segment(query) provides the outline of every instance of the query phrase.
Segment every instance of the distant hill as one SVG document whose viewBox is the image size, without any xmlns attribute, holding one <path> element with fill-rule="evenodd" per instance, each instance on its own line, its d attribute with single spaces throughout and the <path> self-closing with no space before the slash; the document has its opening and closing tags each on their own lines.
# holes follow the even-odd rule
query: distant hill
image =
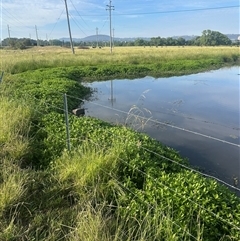
<svg viewBox="0 0 240 241">
<path fill-rule="evenodd" d="M 230 40 L 234 41 L 235 40 L 236 41 L 240 35 L 240 34 L 226 34 L 226 35 Z"/>
<path fill-rule="evenodd" d="M 81 39 L 81 41 L 86 42 L 96 42 L 98 37 L 98 41 L 102 41 L 102 42 L 106 41 L 110 41 L 109 40 L 110 37 L 107 35 L 97 35 L 99 36 L 95 35 L 90 35 L 92 36 L 88 36 L 86 37 Z"/>
<path fill-rule="evenodd" d="M 93 35 L 82 38 L 73 38 L 73 41 L 77 43 L 82 42 L 96 42 L 97 40 L 97 35 Z M 133 42 L 137 39 L 151 40 L 150 39 L 150 38 L 143 37 L 133 38 L 122 38 L 114 37 L 114 41 L 120 41 L 124 42 L 126 41 L 128 42 L 133 41 Z M 109 42 L 110 36 L 108 35 L 98 35 L 98 41 L 101 42 Z M 71 40 L 68 38 L 61 38 L 58 40 L 68 42 Z"/>
<path fill-rule="evenodd" d="M 73 38 L 73 41 L 77 43 L 82 42 L 96 42 L 97 40 L 97 35 L 93 35 L 82 38 Z M 137 39 L 143 39 L 148 41 L 152 39 L 150 38 L 144 37 L 128 38 L 124 38 L 114 37 L 114 41 L 129 42 L 133 42 Z M 193 35 L 183 35 L 181 36 L 172 36 L 172 38 L 176 39 L 180 38 L 180 37 L 185 39 L 186 40 L 190 40 L 195 38 L 199 36 Z M 110 35 L 98 35 L 98 41 L 101 42 L 109 42 Z M 237 40 L 240 35 L 238 34 L 225 34 L 230 40 L 235 41 Z M 61 38 L 58 40 L 62 41 L 69 42 L 69 38 Z M 157 37 L 156 35 L 155 37 Z"/>
<path fill-rule="evenodd" d="M 191 35 L 184 35 L 182 36 L 172 36 L 172 38 L 176 39 L 180 38 L 184 38 L 186 40 L 191 40 L 196 38 L 197 37 L 199 36 L 193 35 L 189 36 Z"/>
</svg>

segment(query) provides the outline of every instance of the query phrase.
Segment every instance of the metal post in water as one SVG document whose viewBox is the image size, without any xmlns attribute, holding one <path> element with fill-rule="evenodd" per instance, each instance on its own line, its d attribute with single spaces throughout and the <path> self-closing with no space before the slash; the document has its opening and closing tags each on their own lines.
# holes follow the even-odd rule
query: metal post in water
<svg viewBox="0 0 240 241">
<path fill-rule="evenodd" d="M 67 144 L 67 148 L 69 152 L 71 150 L 70 141 L 70 135 L 69 126 L 68 111 L 67 96 L 65 92 L 64 97 L 64 107 L 65 119 L 66 127 L 67 141 L 66 140 Z"/>
<path fill-rule="evenodd" d="M 113 107 L 113 102 L 117 99 L 114 98 L 113 91 L 113 80 L 111 80 L 111 88 L 110 92 L 111 90 L 111 95 L 109 99 L 111 102 Z"/>
</svg>

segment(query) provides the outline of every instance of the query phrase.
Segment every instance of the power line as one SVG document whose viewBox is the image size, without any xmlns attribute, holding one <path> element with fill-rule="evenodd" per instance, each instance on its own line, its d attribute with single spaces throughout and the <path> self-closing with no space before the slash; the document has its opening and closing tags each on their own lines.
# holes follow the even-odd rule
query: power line
<svg viewBox="0 0 240 241">
<path fill-rule="evenodd" d="M 73 16 L 70 14 L 69 15 L 76 25 L 85 36 L 88 36 L 86 34 L 81 28 L 75 20 Z"/>
<path fill-rule="evenodd" d="M 60 15 L 54 25 L 49 35 L 49 39 L 56 26 L 62 15 L 64 11 L 64 9 L 63 9 Z"/>
<path fill-rule="evenodd" d="M 239 8 L 240 6 L 240 5 L 236 5 L 234 6 L 217 7 L 202 8 L 194 9 L 177 10 L 162 11 L 150 12 L 143 12 L 137 13 L 137 12 L 133 14 L 131 13 L 127 14 L 129 13 L 121 13 L 123 14 L 120 13 L 115 15 L 151 15 L 158 14 L 173 13 L 190 12 L 202 11 L 211 10 L 227 9 L 232 8 Z"/>
<path fill-rule="evenodd" d="M 5 10 L 5 12 L 7 12 L 12 18 L 13 20 L 14 18 L 15 22 L 19 23 L 23 26 L 30 29 L 33 29 L 33 27 L 26 26 L 23 22 L 19 21 L 19 19 L 17 18 L 12 14 L 5 8 L 2 6 L 1 6 L 3 10 L 4 10 L 3 12 L 3 14 Z"/>
<path fill-rule="evenodd" d="M 70 1 L 78 15 L 82 20 L 89 29 L 89 26 L 86 22 L 82 17 L 73 3 L 72 0 L 70 0 Z"/>
<path fill-rule="evenodd" d="M 236 5 L 232 6 L 219 7 L 205 8 L 192 9 L 178 10 L 174 10 L 164 11 L 148 12 L 144 12 L 126 13 L 116 13 L 115 16 L 117 15 L 119 16 L 123 15 L 121 16 L 127 15 L 125 16 L 138 15 L 146 15 L 163 14 L 173 13 L 190 12 L 207 11 L 215 10 L 228 9 L 235 8 L 239 8 L 240 6 L 240 5 Z M 84 16 L 105 16 L 102 14 L 92 15 L 92 14 L 90 15 L 81 15 Z"/>
</svg>

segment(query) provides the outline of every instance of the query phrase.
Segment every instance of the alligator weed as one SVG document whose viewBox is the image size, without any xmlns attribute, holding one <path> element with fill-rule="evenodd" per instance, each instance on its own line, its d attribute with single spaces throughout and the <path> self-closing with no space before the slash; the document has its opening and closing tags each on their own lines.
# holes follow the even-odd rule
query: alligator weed
<svg viewBox="0 0 240 241">
<path fill-rule="evenodd" d="M 4 78 L 0 88 L 0 240 L 23 240 L 54 241 L 60 240 L 73 241 L 81 240 L 122 241 L 133 241 L 180 240 L 193 241 L 240 240 L 240 198 L 224 186 L 182 167 L 182 165 L 189 166 L 188 161 L 180 156 L 175 150 L 162 144 L 146 135 L 124 126 L 109 124 L 98 119 L 85 116 L 80 118 L 69 114 L 71 151 L 67 151 L 66 138 L 66 127 L 63 108 L 63 93 L 77 98 L 69 98 L 69 110 L 76 107 L 92 92 L 80 82 L 88 79 L 108 78 L 113 74 L 123 76 L 128 73 L 135 75 L 154 72 L 158 66 L 166 74 L 189 72 L 200 71 L 223 66 L 237 64 L 238 58 L 237 49 L 228 47 L 200 48 L 144 48 L 115 48 L 112 56 L 106 49 L 76 50 L 76 56 L 70 56 L 67 49 L 43 47 L 14 52 L 15 58 L 12 51 L 0 50 L 6 60 L 3 64 Z M 151 116 L 140 103 L 130 110 L 130 114 L 144 115 L 147 119 Z"/>
</svg>

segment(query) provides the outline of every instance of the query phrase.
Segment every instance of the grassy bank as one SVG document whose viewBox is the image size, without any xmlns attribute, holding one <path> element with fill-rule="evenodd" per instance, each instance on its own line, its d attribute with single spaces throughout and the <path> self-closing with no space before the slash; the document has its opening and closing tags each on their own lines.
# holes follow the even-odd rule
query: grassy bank
<svg viewBox="0 0 240 241">
<path fill-rule="evenodd" d="M 113 53 L 109 54 L 109 48 L 97 49 L 76 49 L 76 54 L 73 56 L 70 51 L 70 49 L 49 47 L 36 48 L 23 51 L 17 50 L 1 50 L 2 60 L 2 68 L 6 73 L 15 74 L 30 70 L 34 70 L 42 68 L 71 67 L 77 68 L 77 73 L 81 78 L 90 79 L 97 79 L 134 77 L 138 77 L 146 75 L 151 75 L 156 77 L 187 74 L 219 68 L 224 66 L 235 65 L 239 64 L 239 47 L 165 47 L 161 48 L 151 47 L 118 47 L 114 48 Z"/>
<path fill-rule="evenodd" d="M 26 134 L 24 141 L 18 119 L 24 119 L 22 126 L 25 134 L 33 127 L 28 114 L 24 116 L 26 105 L 20 103 L 9 110 L 3 107 L 10 130 L 1 127 L 2 133 L 12 133 L 13 138 L 3 141 L 1 145 L 3 151 L 0 164 L 1 187 L 0 206 L 0 240 L 107 240 L 239 240 L 240 206 L 240 200 L 217 182 L 206 179 L 162 158 L 167 157 L 178 163 L 187 165 L 187 161 L 182 159 L 174 150 L 164 146 L 148 137 L 130 130 L 124 127 L 113 126 L 92 118 L 78 118 L 70 116 L 72 153 L 66 152 L 65 127 L 64 118 L 62 114 L 51 113 L 44 116 L 37 134 L 37 139 L 45 133 L 41 145 L 46 155 L 42 155 L 40 160 L 32 159 L 31 165 L 22 167 L 22 162 L 26 162 L 26 158 L 31 158 L 32 140 Z M 24 114 L 9 118 L 9 112 L 17 109 Z M 159 153 L 164 157 L 155 156 L 145 149 Z M 42 168 L 37 170 L 33 167 L 42 161 Z"/>
<path fill-rule="evenodd" d="M 124 66 L 135 69 L 142 65 L 145 69 L 155 64 L 151 58 L 133 48 L 130 56 L 123 48 L 117 59 L 117 53 L 111 56 L 105 49 L 93 50 L 77 50 L 76 56 L 54 49 L 49 49 L 31 63 L 29 56 L 35 53 L 31 50 L 15 53 L 21 59 L 2 62 L 6 75 L 0 87 L 0 148 L 0 240 L 65 240 L 70 241 L 85 240 L 120 241 L 161 240 L 210 240 L 240 240 L 240 199 L 225 187 L 212 180 L 207 179 L 178 165 L 189 165 L 176 151 L 142 134 L 138 133 L 123 126 L 115 126 L 90 117 L 76 118 L 73 114 L 69 116 L 71 136 L 71 152 L 66 151 L 66 130 L 63 109 L 63 92 L 83 99 L 92 91 L 81 85 L 81 81 L 87 77 L 91 79 L 106 78 L 115 74 Z M 175 61 L 171 54 L 171 49 L 179 66 L 185 61 L 183 56 L 179 56 L 175 53 L 186 49 L 166 48 L 169 62 Z M 229 57 L 235 54 L 223 52 L 234 48 L 217 48 L 227 60 L 224 64 L 237 64 Z M 68 98 L 69 110 L 78 106 L 81 102 L 75 98 Z M 99 73 L 100 69 L 108 68 L 108 64 L 114 62 L 115 69 L 109 67 L 112 72 Z M 201 51 L 195 57 L 188 53 L 192 59 L 209 54 Z M 145 49 L 154 57 L 156 48 Z M 130 57 L 142 62 L 129 64 Z M 160 61 L 164 48 L 160 50 L 156 58 Z M 121 56 L 122 60 L 116 61 Z"/>
</svg>

